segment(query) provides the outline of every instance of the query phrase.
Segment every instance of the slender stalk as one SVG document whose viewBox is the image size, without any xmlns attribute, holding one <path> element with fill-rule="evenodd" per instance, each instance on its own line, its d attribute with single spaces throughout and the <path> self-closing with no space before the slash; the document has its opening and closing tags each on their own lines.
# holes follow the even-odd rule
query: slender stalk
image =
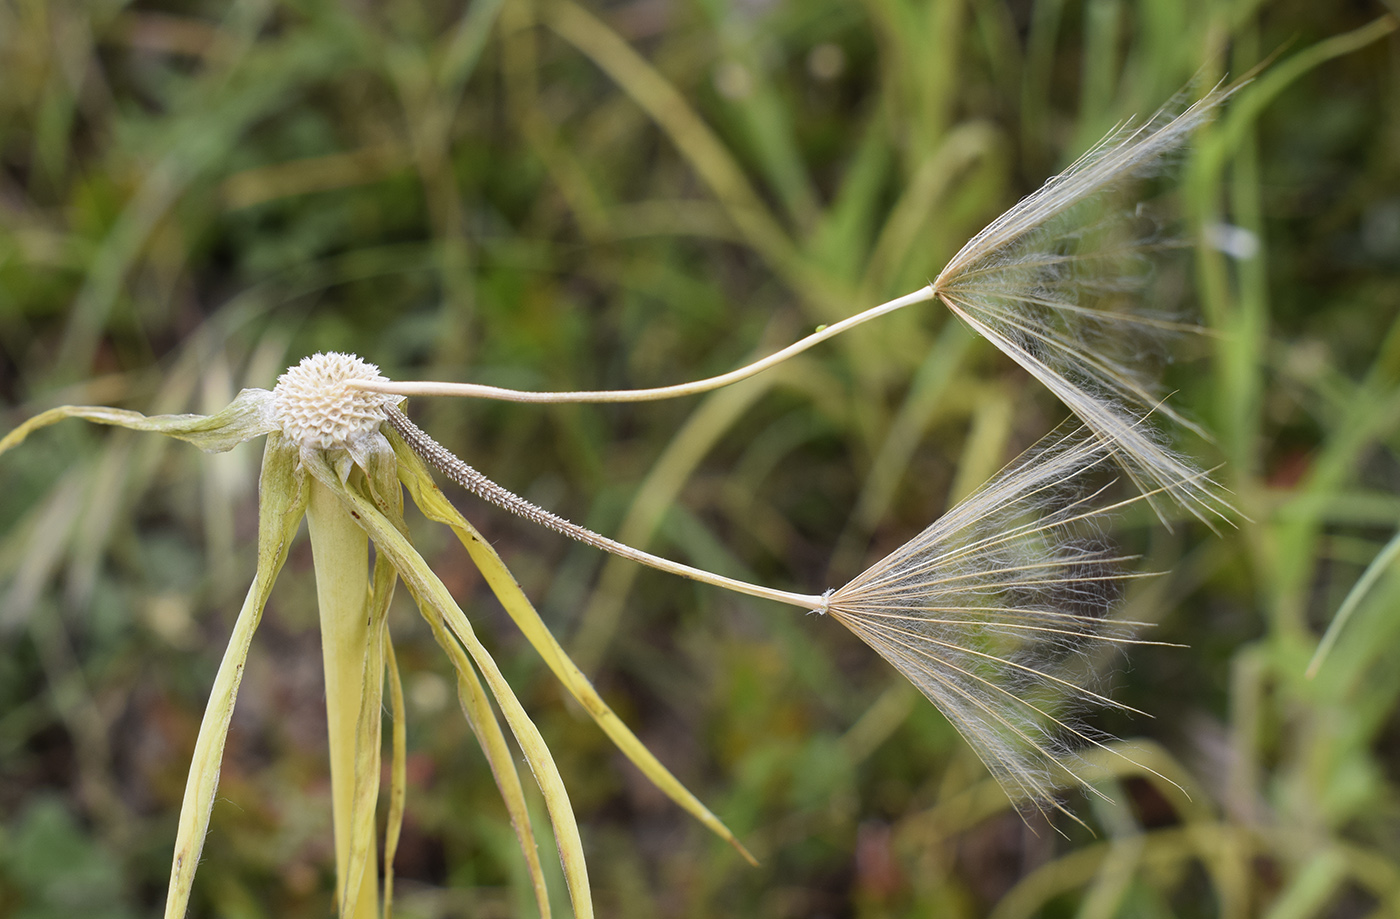
<svg viewBox="0 0 1400 919">
<path fill-rule="evenodd" d="M 397 395 L 446 396 L 472 397 L 526 403 L 610 403 L 654 401 L 702 393 L 740 381 L 772 367 L 824 341 L 865 322 L 907 306 L 932 299 L 936 294 L 934 287 L 929 285 L 914 292 L 876 306 L 836 323 L 826 326 L 781 350 L 750 364 L 718 376 L 682 384 L 646 389 L 602 391 L 531 392 L 478 384 L 423 381 L 401 382 L 358 380 L 346 381 L 347 388 Z"/>
<path fill-rule="evenodd" d="M 825 596 L 802 594 L 774 589 L 727 577 L 650 554 L 582 527 L 541 508 L 502 487 L 468 465 L 420 429 L 399 410 L 391 406 L 385 406 L 388 422 L 421 458 L 464 488 L 493 503 L 526 519 L 597 548 L 660 570 L 745 594 L 815 611 L 824 611 L 828 602 Z"/>
<path fill-rule="evenodd" d="M 343 905 L 345 878 L 354 841 L 350 838 L 355 786 L 356 736 L 362 701 L 365 659 L 369 636 L 366 608 L 368 577 L 368 538 L 336 495 L 319 481 L 312 481 L 307 516 L 315 570 L 324 662 L 337 875 L 337 903 Z M 375 919 L 377 915 L 377 876 L 374 853 L 375 840 L 368 840 L 370 851 L 352 919 Z"/>
</svg>

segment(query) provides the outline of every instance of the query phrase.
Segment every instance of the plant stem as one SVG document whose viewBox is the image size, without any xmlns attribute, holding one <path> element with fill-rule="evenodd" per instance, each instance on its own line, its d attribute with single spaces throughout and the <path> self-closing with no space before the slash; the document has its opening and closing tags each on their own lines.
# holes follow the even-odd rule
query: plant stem
<svg viewBox="0 0 1400 919">
<path fill-rule="evenodd" d="M 660 570 L 745 594 L 813 611 L 826 611 L 827 596 L 794 593 L 750 583 L 673 561 L 645 552 L 582 527 L 539 507 L 504 488 L 471 467 L 420 429 L 397 408 L 385 406 L 387 421 L 418 456 L 467 490 L 523 518 L 605 551 Z"/>
<path fill-rule="evenodd" d="M 757 361 L 721 375 L 688 383 L 647 389 L 599 391 L 540 392 L 522 391 L 480 384 L 423 381 L 397 382 L 378 380 L 350 380 L 345 385 L 351 389 L 397 395 L 450 396 L 482 398 L 525 403 L 610 403 L 654 401 L 703 393 L 753 376 L 849 329 L 907 306 L 932 299 L 937 293 L 932 284 L 914 292 L 886 302 L 840 321 L 826 326 L 779 351 Z"/>
<path fill-rule="evenodd" d="M 312 482 L 307 516 L 315 570 L 324 662 L 337 875 L 337 904 L 345 895 L 345 877 L 354 841 L 350 837 L 355 784 L 357 726 L 364 694 L 364 666 L 369 635 L 366 608 L 368 577 L 368 538 L 336 495 L 317 480 Z M 378 916 L 375 840 L 367 841 L 371 853 L 364 870 L 352 919 L 374 919 Z"/>
</svg>

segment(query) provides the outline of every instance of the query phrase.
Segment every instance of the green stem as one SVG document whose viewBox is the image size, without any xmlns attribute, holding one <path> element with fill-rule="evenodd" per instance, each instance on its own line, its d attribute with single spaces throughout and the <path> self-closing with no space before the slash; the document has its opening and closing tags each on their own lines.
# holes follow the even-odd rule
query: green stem
<svg viewBox="0 0 1400 919">
<path fill-rule="evenodd" d="M 339 498 L 321 482 L 313 480 L 307 514 L 315 571 L 322 641 L 329 738 L 331 784 L 337 872 L 337 903 L 343 906 L 347 870 L 355 840 L 351 839 L 355 786 L 357 729 L 364 692 L 363 682 L 366 652 L 370 638 L 367 619 L 368 539 Z M 354 903 L 353 919 L 377 918 L 377 876 L 373 851 L 374 839 L 358 842 L 371 848 Z"/>
</svg>

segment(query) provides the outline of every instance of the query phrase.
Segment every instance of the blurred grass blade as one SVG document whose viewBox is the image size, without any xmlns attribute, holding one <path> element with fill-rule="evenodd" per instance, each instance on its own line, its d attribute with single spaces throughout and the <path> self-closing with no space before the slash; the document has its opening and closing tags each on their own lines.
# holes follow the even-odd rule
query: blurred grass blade
<svg viewBox="0 0 1400 919">
<path fill-rule="evenodd" d="M 91 464 L 80 461 L 67 471 L 38 506 L 8 536 L 3 545 L 6 572 L 11 577 L 0 607 L 0 635 L 9 636 L 28 621 L 52 574 L 56 571 L 69 548 L 74 532 L 85 519 L 84 506 L 90 487 L 87 477 Z"/>
<path fill-rule="evenodd" d="M 1196 253 L 1196 286 L 1205 316 L 1221 334 L 1216 340 L 1213 393 L 1209 404 L 1215 430 L 1235 474 L 1260 467 L 1259 447 L 1265 438 L 1262 409 L 1272 383 L 1265 371 L 1270 351 L 1270 296 L 1265 250 L 1257 259 L 1235 260 L 1203 234 Z M 1258 238 L 1265 232 L 1265 203 L 1268 193 L 1258 172 L 1257 136 L 1266 111 L 1295 83 L 1321 65 L 1383 39 L 1395 30 L 1398 20 L 1387 14 L 1353 30 L 1324 39 L 1278 61 L 1237 92 L 1218 127 L 1205 136 L 1190 164 L 1188 187 L 1195 216 L 1207 230 L 1228 220 Z M 1268 589 L 1280 595 L 1304 588 L 1293 582 L 1308 566 L 1284 561 Z"/>
<path fill-rule="evenodd" d="M 677 498 L 704 457 L 752 406 L 783 382 L 778 374 L 790 372 L 774 370 L 764 377 L 738 384 L 705 397 L 670 439 L 635 492 L 616 534 L 619 541 L 642 549 L 650 546 L 667 510 L 675 505 Z M 639 566 L 610 555 L 602 568 L 587 606 L 583 610 L 572 644 L 580 671 L 594 672 L 604 658 L 621 621 L 623 607 L 640 571 Z"/>
<path fill-rule="evenodd" d="M 1381 550 L 1349 591 L 1319 643 L 1306 671 L 1306 676 L 1310 679 L 1315 678 L 1347 623 L 1378 580 L 1400 555 L 1400 530 Z"/>
<path fill-rule="evenodd" d="M 735 15 L 730 2 L 720 2 L 702 7 L 713 23 L 727 25 L 714 30 L 720 41 L 716 82 L 731 119 L 745 135 L 745 146 L 786 210 L 789 222 L 796 227 L 806 228 L 815 224 L 820 208 L 818 191 L 802 154 L 795 113 L 788 106 L 778 79 L 782 70 L 773 66 L 773 59 L 760 53 L 762 31 L 757 21 Z"/>
<path fill-rule="evenodd" d="M 255 577 L 239 614 L 215 680 L 198 735 L 183 798 L 164 916 L 168 919 L 183 919 L 186 913 L 192 885 L 207 830 L 217 787 L 223 750 L 248 651 L 274 581 L 284 562 L 307 506 L 309 491 L 296 461 L 296 449 L 286 445 L 279 432 L 268 436 L 260 481 L 258 564 Z"/>
<path fill-rule="evenodd" d="M 598 18 L 570 0 L 553 0 L 542 5 L 544 22 L 601 68 L 660 126 L 725 207 L 731 219 L 749 242 L 778 272 L 802 287 L 809 286 L 795 245 L 748 180 L 732 155 L 682 94 L 624 40 Z"/>
<path fill-rule="evenodd" d="M 1256 127 L 1265 109 L 1300 78 L 1324 63 L 1352 53 L 1385 37 L 1400 27 L 1400 19 L 1387 13 L 1356 29 L 1319 41 L 1276 63 L 1240 90 L 1232 101 L 1230 112 L 1222 119 L 1219 131 L 1203 149 L 1207 163 L 1203 171 L 1211 178 L 1217 178 L 1227 159 L 1237 153 L 1249 132 Z"/>
<path fill-rule="evenodd" d="M 870 462 L 848 522 L 833 551 L 831 567 L 839 571 L 859 570 L 859 562 L 851 566 L 846 560 L 864 552 L 868 537 L 891 508 L 902 478 L 911 467 L 913 458 L 964 367 L 964 361 L 974 339 L 961 323 L 947 323 L 914 374 L 907 391 Z"/>
<path fill-rule="evenodd" d="M 908 184 L 891 208 L 865 260 L 862 276 L 865 288 L 877 290 L 902 289 L 904 285 L 927 281 L 927 273 L 916 279 L 914 272 L 931 272 L 935 266 L 927 264 L 926 252 L 932 224 L 939 220 L 950 190 L 978 160 L 985 159 L 997 149 L 998 135 L 988 123 L 974 122 L 952 128 L 914 170 Z"/>
<path fill-rule="evenodd" d="M 481 644 L 450 592 L 397 528 L 371 502 L 352 492 L 344 493 L 379 551 L 388 557 L 421 606 L 433 608 L 432 615 L 441 617 L 467 650 L 493 693 L 538 782 L 553 825 L 576 919 L 592 919 L 591 891 L 581 839 L 568 794 L 549 748 L 485 647 Z M 324 484 L 336 480 L 336 473 L 322 456 L 307 457 L 306 468 Z"/>
<path fill-rule="evenodd" d="M 67 312 L 67 326 L 54 365 L 68 372 L 84 372 L 91 366 L 103 334 L 122 300 L 123 288 L 137 261 L 190 189 L 201 177 L 213 174 L 243 146 L 237 141 L 255 124 L 285 105 L 301 88 L 335 74 L 363 52 L 358 36 L 350 29 L 288 29 L 275 40 L 257 42 L 258 25 L 251 22 L 249 31 L 220 48 L 223 67 L 210 68 L 173 104 L 174 114 L 160 123 L 165 132 L 140 159 L 148 163 L 136 174 L 140 181 L 91 255 L 81 286 Z M 259 21 L 266 3 L 237 4 Z M 241 71 L 239 79 L 229 79 L 234 70 Z"/>
<path fill-rule="evenodd" d="M 473 72 L 495 24 L 504 0 L 479 0 L 467 7 L 450 36 L 445 36 L 437 71 L 437 78 L 440 86 L 459 91 Z"/>
<path fill-rule="evenodd" d="M 609 707 L 553 636 L 496 552 L 441 493 L 421 459 L 398 436 L 390 436 L 400 457 L 401 473 L 414 501 L 427 517 L 449 526 L 467 550 L 500 602 L 558 679 L 625 756 L 662 791 L 714 833 L 738 850 L 752 864 L 758 863 L 727 827 L 667 770 Z"/>
<path fill-rule="evenodd" d="M 1305 865 L 1278 894 L 1264 914 L 1265 919 L 1306 919 L 1327 915 L 1329 905 L 1336 901 L 1338 892 L 1349 880 L 1351 861 L 1346 852 L 1338 847 L 1310 853 Z"/>
</svg>

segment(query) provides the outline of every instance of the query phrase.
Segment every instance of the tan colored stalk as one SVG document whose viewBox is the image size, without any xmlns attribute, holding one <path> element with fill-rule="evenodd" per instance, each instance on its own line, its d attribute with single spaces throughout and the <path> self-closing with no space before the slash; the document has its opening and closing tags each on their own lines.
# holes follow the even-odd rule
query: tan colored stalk
<svg viewBox="0 0 1400 919">
<path fill-rule="evenodd" d="M 1155 381 L 1143 373 L 1142 358 L 1167 336 L 1200 331 L 1193 323 L 1184 323 L 1135 303 L 1132 294 L 1144 281 L 1152 252 L 1173 246 L 1172 240 L 1139 227 L 1140 210 L 1122 207 L 1117 196 L 1130 184 L 1160 172 L 1242 83 L 1212 89 L 1184 109 L 1174 101 L 1147 120 L 1124 124 L 973 237 L 927 286 L 833 324 L 760 361 L 713 378 L 674 386 L 612 392 L 532 393 L 469 384 L 350 382 L 348 388 L 401 395 L 461 395 L 522 402 L 627 402 L 669 398 L 707 391 L 755 374 L 853 326 L 912 304 L 938 299 L 965 324 L 1031 373 L 1102 439 L 1113 444 L 1115 460 L 1168 525 L 1173 503 L 1209 525 L 1235 515 L 1223 490 L 1186 457 L 1173 451 L 1156 423 L 1161 419 L 1202 435 L 1206 433 L 1167 405 Z M 555 3 L 551 23 L 568 41 L 601 32 L 599 25 L 569 3 Z M 617 68 L 631 51 L 610 37 L 608 59 L 594 59 L 623 83 Z M 669 123 L 666 109 L 654 95 L 638 100 L 664 124 Z M 603 46 L 584 42 L 596 52 Z"/>
<path fill-rule="evenodd" d="M 385 406 L 387 420 L 417 455 L 464 488 L 493 503 L 528 520 L 605 551 L 660 570 L 748 595 L 814 611 L 824 611 L 827 599 L 822 595 L 801 594 L 762 586 L 669 560 L 634 548 L 568 521 L 518 496 L 489 479 L 457 457 L 415 425 L 397 407 Z"/>
<path fill-rule="evenodd" d="M 373 866 L 373 824 L 369 841 L 351 839 L 355 786 L 356 738 L 361 709 L 366 651 L 370 639 L 366 611 L 368 572 L 368 539 L 339 498 L 321 482 L 312 480 L 307 515 L 316 579 L 324 664 L 337 877 L 337 903 L 342 906 L 347 896 L 345 885 L 351 852 L 356 843 L 370 847 L 368 865 Z M 353 919 L 377 919 L 377 872 L 371 867 L 362 873 L 358 896 L 354 898 Z"/>
<path fill-rule="evenodd" d="M 820 343 L 859 325 L 907 306 L 933 299 L 937 293 L 932 284 L 913 292 L 878 305 L 841 321 L 823 327 L 783 349 L 757 361 L 721 375 L 683 384 L 636 390 L 545 392 L 522 391 L 480 384 L 425 381 L 349 380 L 344 384 L 348 389 L 407 396 L 452 396 L 481 398 L 526 403 L 610 403 L 654 401 L 703 393 L 738 382 L 779 364 Z"/>
</svg>

